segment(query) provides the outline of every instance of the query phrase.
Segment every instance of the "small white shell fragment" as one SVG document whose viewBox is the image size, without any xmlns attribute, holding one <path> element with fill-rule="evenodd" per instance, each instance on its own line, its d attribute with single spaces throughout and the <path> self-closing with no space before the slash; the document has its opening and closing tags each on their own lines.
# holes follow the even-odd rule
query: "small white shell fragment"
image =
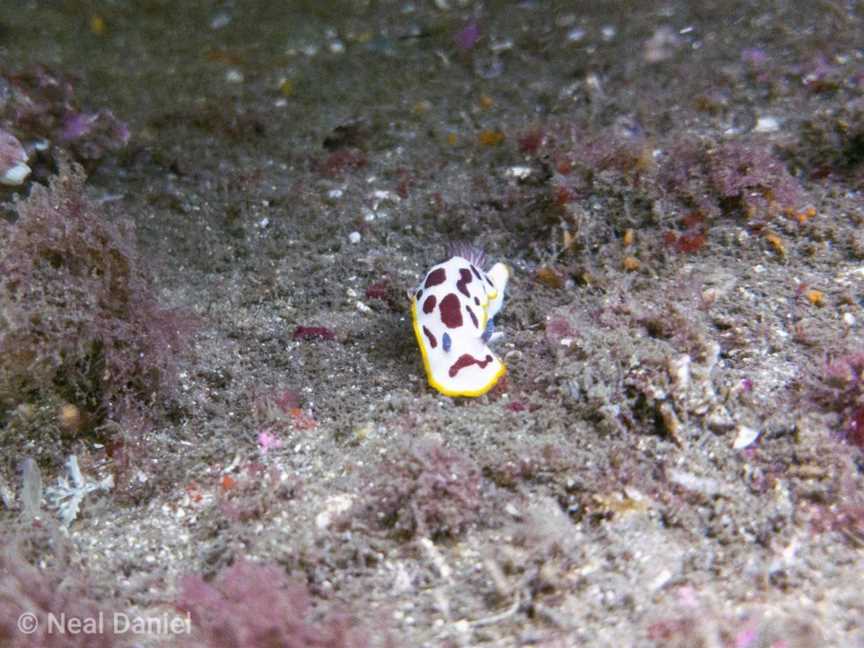
<svg viewBox="0 0 864 648">
<path fill-rule="evenodd" d="M 446 559 L 431 540 L 427 537 L 421 537 L 418 541 L 419 546 L 424 550 L 428 559 L 436 569 L 438 573 L 444 580 L 449 581 L 452 579 L 452 570 L 446 560 Z"/>
<path fill-rule="evenodd" d="M 399 195 L 393 192 L 384 190 L 374 190 L 370 196 L 373 204 L 373 208 L 376 212 L 379 206 L 383 203 L 387 202 L 396 204 L 402 201 Z"/>
<path fill-rule="evenodd" d="M 846 325 L 850 327 L 854 326 L 856 322 L 855 316 L 848 312 L 843 314 L 843 320 Z"/>
<path fill-rule="evenodd" d="M 357 231 L 352 231 L 348 236 L 349 242 L 352 244 L 356 244 L 360 242 L 363 236 Z"/>
<path fill-rule="evenodd" d="M 651 63 L 657 63 L 665 61 L 673 57 L 677 48 L 681 46 L 681 41 L 675 31 L 667 25 L 657 28 L 651 38 L 646 41 L 643 46 L 643 57 L 646 62 Z"/>
<path fill-rule="evenodd" d="M 655 591 L 659 590 L 667 584 L 673 577 L 674 573 L 668 569 L 662 569 L 649 584 L 650 591 Z"/>
<path fill-rule="evenodd" d="M 22 184 L 29 175 L 31 171 L 30 167 L 24 163 L 18 163 L 7 170 L 0 179 L 0 184 L 11 186 L 16 186 Z"/>
<path fill-rule="evenodd" d="M 15 501 L 15 494 L 12 488 L 11 488 L 0 475 L 0 499 L 5 507 L 9 510 L 13 509 Z"/>
<path fill-rule="evenodd" d="M 685 390 L 689 387 L 690 381 L 691 356 L 684 354 L 676 358 L 668 360 L 668 372 L 671 379 L 677 389 Z"/>
<path fill-rule="evenodd" d="M 716 479 L 698 476 L 687 471 L 676 469 L 672 469 L 667 474 L 670 481 L 690 491 L 700 493 L 708 497 L 712 497 L 721 493 L 722 489 L 720 484 Z"/>
<path fill-rule="evenodd" d="M 736 429 L 736 435 L 732 447 L 737 450 L 746 448 L 756 441 L 760 434 L 758 430 L 742 425 L 738 425 Z"/>
<path fill-rule="evenodd" d="M 505 513 L 509 515 L 514 518 L 520 518 L 522 515 L 521 511 L 512 503 L 508 502 L 504 508 Z"/>
<path fill-rule="evenodd" d="M 780 127 L 780 123 L 778 119 L 772 116 L 759 116 L 753 131 L 757 133 L 773 133 L 779 131 Z"/>
<path fill-rule="evenodd" d="M 210 28 L 214 30 L 218 30 L 223 28 L 230 24 L 232 20 L 231 14 L 226 11 L 220 11 L 213 16 L 210 21 Z"/>
<path fill-rule="evenodd" d="M 323 510 L 316 516 L 315 521 L 317 527 L 322 530 L 328 528 L 336 516 L 347 511 L 353 504 L 353 496 L 346 494 L 338 494 L 327 498 L 324 504 Z"/>
<path fill-rule="evenodd" d="M 577 27 L 572 29 L 567 33 L 566 38 L 567 41 L 573 43 L 579 42 L 583 40 L 586 34 L 585 30 L 581 28 Z"/>
<path fill-rule="evenodd" d="M 532 172 L 532 168 L 528 166 L 514 166 L 507 169 L 505 173 L 506 176 L 520 180 L 524 180 L 530 176 Z"/>
<path fill-rule="evenodd" d="M 396 572 L 393 579 L 392 589 L 395 594 L 405 594 L 411 592 L 415 589 L 413 585 L 411 576 L 403 564 L 398 563 L 395 567 Z"/>
<path fill-rule="evenodd" d="M 12 134 L 0 128 L 0 185 L 15 186 L 22 184 L 32 170 L 28 165 L 28 156 L 20 141 Z"/>
<path fill-rule="evenodd" d="M 233 83 L 242 83 L 244 80 L 244 76 L 242 72 L 236 69 L 228 69 L 225 74 L 225 78 L 226 82 Z"/>
</svg>

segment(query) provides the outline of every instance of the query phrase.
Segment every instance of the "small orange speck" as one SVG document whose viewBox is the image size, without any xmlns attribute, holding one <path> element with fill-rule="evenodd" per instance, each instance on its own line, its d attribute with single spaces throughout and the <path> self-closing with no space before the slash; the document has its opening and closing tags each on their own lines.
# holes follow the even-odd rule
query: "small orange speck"
<svg viewBox="0 0 864 648">
<path fill-rule="evenodd" d="M 494 146 L 504 142 L 505 136 L 503 132 L 496 130 L 484 130 L 478 135 L 478 140 L 481 145 L 488 146 Z"/>
<path fill-rule="evenodd" d="M 623 266 L 626 271 L 630 272 L 635 271 L 639 269 L 641 265 L 639 260 L 632 256 L 626 256 L 623 260 Z"/>
<path fill-rule="evenodd" d="M 569 231 L 565 230 L 563 232 L 563 247 L 566 251 L 572 248 L 576 241 L 576 237 Z"/>
<path fill-rule="evenodd" d="M 317 425 L 315 419 L 303 412 L 302 408 L 292 408 L 290 411 L 294 428 L 298 430 L 307 430 L 314 429 Z"/>
<path fill-rule="evenodd" d="M 487 110 L 491 109 L 495 103 L 491 97 L 487 95 L 482 95 L 479 100 L 479 104 L 482 109 Z"/>
<path fill-rule="evenodd" d="M 432 107 L 432 103 L 427 100 L 421 100 L 416 102 L 413 108 L 413 112 L 418 115 L 424 114 L 430 111 Z"/>
<path fill-rule="evenodd" d="M 783 257 L 787 256 L 786 255 L 786 250 L 785 245 L 782 240 L 778 235 L 773 233 L 766 234 L 766 239 L 772 247 L 776 253 Z"/>
<path fill-rule="evenodd" d="M 654 157 L 654 147 L 645 145 L 641 150 L 635 161 L 634 168 L 635 171 L 644 173 L 652 170 L 657 166 Z"/>
<path fill-rule="evenodd" d="M 232 489 L 236 486 L 236 480 L 228 474 L 222 476 L 220 483 L 221 489 L 226 492 Z"/>
<path fill-rule="evenodd" d="M 61 426 L 68 431 L 75 432 L 80 428 L 82 421 L 82 417 L 79 408 L 72 404 L 64 404 L 59 411 L 59 421 Z"/>
<path fill-rule="evenodd" d="M 103 17 L 97 14 L 90 16 L 89 24 L 90 30 L 93 34 L 97 35 L 101 35 L 105 33 L 107 26 L 105 21 Z"/>
<path fill-rule="evenodd" d="M 806 299 L 814 306 L 820 307 L 824 306 L 825 302 L 825 297 L 823 292 L 819 290 L 814 289 L 810 289 L 805 292 Z"/>
<path fill-rule="evenodd" d="M 550 287 L 558 289 L 563 288 L 565 281 L 564 275 L 556 268 L 546 266 L 542 266 L 536 270 L 536 277 L 538 281 Z"/>
<path fill-rule="evenodd" d="M 628 229 L 624 231 L 623 240 L 623 245 L 626 247 L 632 246 L 635 241 L 635 233 L 633 229 Z"/>
<path fill-rule="evenodd" d="M 799 224 L 803 224 L 817 215 L 817 211 L 814 207 L 810 207 L 805 210 L 796 214 L 796 218 Z"/>
<path fill-rule="evenodd" d="M 809 220 L 815 217 L 817 214 L 816 208 L 811 206 L 802 211 L 796 211 L 791 208 L 784 209 L 783 212 L 786 216 L 795 220 L 800 224 L 804 224 Z"/>
<path fill-rule="evenodd" d="M 454 133 L 450 132 L 452 133 L 448 133 L 447 138 L 447 143 L 451 146 L 455 146 L 458 142 L 458 136 Z"/>
<path fill-rule="evenodd" d="M 557 160 L 556 168 L 557 172 L 563 175 L 567 175 L 572 172 L 573 168 L 572 161 L 565 158 Z"/>
<path fill-rule="evenodd" d="M 196 482 L 192 481 L 187 484 L 185 488 L 186 491 L 191 500 L 196 503 L 200 503 L 203 498 L 200 488 Z"/>
</svg>

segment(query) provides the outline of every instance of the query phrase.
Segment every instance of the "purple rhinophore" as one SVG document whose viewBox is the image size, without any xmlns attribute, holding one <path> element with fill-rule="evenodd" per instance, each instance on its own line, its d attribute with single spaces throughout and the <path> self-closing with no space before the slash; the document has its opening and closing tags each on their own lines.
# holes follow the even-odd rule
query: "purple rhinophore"
<svg viewBox="0 0 864 648">
<path fill-rule="evenodd" d="M 741 60 L 753 68 L 758 68 L 763 66 L 768 62 L 768 57 L 765 51 L 760 48 L 744 48 L 741 52 Z"/>
<path fill-rule="evenodd" d="M 480 37 L 480 33 L 479 26 L 476 20 L 472 18 L 466 26 L 456 33 L 454 40 L 457 47 L 462 50 L 470 50 L 474 48 Z"/>
</svg>

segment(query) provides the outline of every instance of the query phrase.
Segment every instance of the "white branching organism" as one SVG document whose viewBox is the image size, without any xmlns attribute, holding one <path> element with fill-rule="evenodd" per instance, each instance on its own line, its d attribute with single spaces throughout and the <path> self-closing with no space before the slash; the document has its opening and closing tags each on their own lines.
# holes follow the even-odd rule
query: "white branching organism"
<svg viewBox="0 0 864 648">
<path fill-rule="evenodd" d="M 65 463 L 67 475 L 63 477 L 58 478 L 57 485 L 46 489 L 46 497 L 53 506 L 57 508 L 60 519 L 64 526 L 68 527 L 77 517 L 80 505 L 86 495 L 95 491 L 107 491 L 114 487 L 112 474 L 98 482 L 87 482 L 82 475 L 75 455 L 70 455 Z"/>
</svg>

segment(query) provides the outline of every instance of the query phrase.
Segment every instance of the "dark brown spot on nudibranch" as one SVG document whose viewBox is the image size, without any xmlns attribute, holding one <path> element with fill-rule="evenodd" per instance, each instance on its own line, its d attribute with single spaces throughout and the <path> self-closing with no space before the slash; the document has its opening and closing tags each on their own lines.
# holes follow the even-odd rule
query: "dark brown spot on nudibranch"
<svg viewBox="0 0 864 648">
<path fill-rule="evenodd" d="M 471 282 L 472 280 L 471 272 L 467 269 L 463 268 L 459 270 L 460 278 L 457 282 L 457 288 L 461 293 L 467 297 L 470 297 L 470 294 L 467 288 L 467 284 Z"/>
<path fill-rule="evenodd" d="M 493 361 L 493 357 L 487 353 L 484 360 L 479 360 L 469 354 L 462 354 L 450 368 L 448 372 L 450 377 L 452 378 L 456 376 L 460 370 L 471 366 L 475 364 L 479 365 L 481 369 Z"/>
<path fill-rule="evenodd" d="M 479 322 L 476 316 L 470 306 L 466 304 L 465 307 L 470 316 L 475 328 L 479 328 Z"/>
<path fill-rule="evenodd" d="M 479 272 L 476 267 L 472 264 L 470 267 L 471 270 L 478 281 L 482 281 L 481 276 Z"/>
<path fill-rule="evenodd" d="M 439 307 L 442 321 L 448 328 L 457 328 L 463 325 L 461 310 L 461 305 L 459 297 L 453 293 L 448 293 L 442 300 Z"/>
<path fill-rule="evenodd" d="M 489 279 L 488 274 L 485 278 L 486 281 L 490 287 L 494 288 L 494 285 L 490 278 Z"/>
<path fill-rule="evenodd" d="M 437 341 L 433 333 L 425 326 L 423 326 L 422 329 L 429 341 L 430 347 L 434 349 L 437 347 Z"/>
<path fill-rule="evenodd" d="M 429 273 L 426 279 L 424 286 L 427 289 L 440 284 L 444 283 L 446 279 L 446 271 L 442 268 L 437 268 Z"/>
<path fill-rule="evenodd" d="M 435 295 L 431 295 L 423 302 L 423 313 L 429 314 L 433 312 L 436 306 L 437 300 Z"/>
<path fill-rule="evenodd" d="M 474 298 L 474 302 L 476 306 L 478 306 L 480 305 L 480 301 L 478 297 L 475 296 Z"/>
<path fill-rule="evenodd" d="M 418 301 L 421 299 L 423 292 L 422 288 L 416 292 L 415 298 L 417 302 Z"/>
</svg>

